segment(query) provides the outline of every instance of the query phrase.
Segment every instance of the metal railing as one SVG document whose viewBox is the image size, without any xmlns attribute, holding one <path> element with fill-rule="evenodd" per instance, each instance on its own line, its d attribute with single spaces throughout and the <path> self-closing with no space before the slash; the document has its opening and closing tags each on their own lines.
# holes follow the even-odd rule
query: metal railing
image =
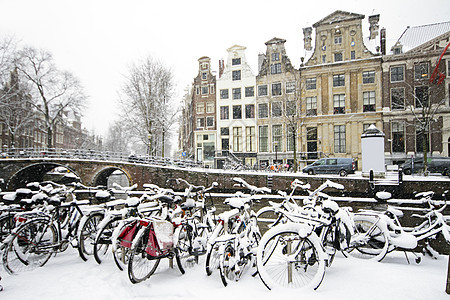
<svg viewBox="0 0 450 300">
<path fill-rule="evenodd" d="M 91 161 L 95 160 L 104 161 L 122 162 L 157 165 L 187 167 L 198 167 L 202 168 L 203 166 L 202 162 L 197 162 L 190 160 L 182 160 L 160 157 L 117 152 L 92 150 L 90 149 L 74 149 L 52 148 L 45 149 L 29 148 L 11 148 L 9 149 L 3 149 L 0 154 L 0 158 L 18 159 L 31 158 L 71 159 L 87 160 Z"/>
</svg>

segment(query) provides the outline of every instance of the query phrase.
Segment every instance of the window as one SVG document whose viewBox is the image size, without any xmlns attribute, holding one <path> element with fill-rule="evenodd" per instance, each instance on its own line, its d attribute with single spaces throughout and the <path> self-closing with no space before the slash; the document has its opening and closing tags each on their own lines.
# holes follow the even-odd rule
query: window
<svg viewBox="0 0 450 300">
<path fill-rule="evenodd" d="M 273 147 L 272 151 L 276 152 L 280 152 L 283 151 L 282 142 L 282 125 L 273 125 L 272 128 L 272 137 Z"/>
<path fill-rule="evenodd" d="M 341 52 L 336 52 L 338 53 L 334 53 L 334 58 L 335 62 L 339 62 L 343 60 L 343 56 Z"/>
<path fill-rule="evenodd" d="M 240 105 L 234 105 L 233 108 L 233 119 L 242 119 L 242 106 Z"/>
<path fill-rule="evenodd" d="M 405 141 L 404 122 L 392 122 L 392 152 L 405 152 Z"/>
<path fill-rule="evenodd" d="M 248 126 L 250 127 L 246 127 L 246 151 L 249 152 L 256 152 L 256 142 L 255 131 L 255 127 L 253 126 Z"/>
<path fill-rule="evenodd" d="M 234 70 L 236 71 L 232 71 L 232 79 L 233 81 L 240 80 L 241 80 L 241 70 Z"/>
<path fill-rule="evenodd" d="M 243 151 L 242 142 L 243 137 L 242 136 L 242 128 L 240 127 L 233 127 L 233 151 L 237 152 L 241 152 Z"/>
<path fill-rule="evenodd" d="M 286 116 L 295 116 L 296 114 L 296 101 L 294 100 L 289 100 L 287 101 L 286 102 Z"/>
<path fill-rule="evenodd" d="M 362 74 L 363 80 L 363 84 L 366 84 L 375 83 L 375 71 L 364 71 Z"/>
<path fill-rule="evenodd" d="M 306 81 L 306 89 L 308 90 L 312 90 L 316 89 L 316 79 L 315 77 L 313 78 L 307 78 Z"/>
<path fill-rule="evenodd" d="M 229 90 L 227 89 L 221 89 L 220 92 L 220 99 L 228 99 L 229 97 Z"/>
<path fill-rule="evenodd" d="M 417 86 L 419 87 L 415 87 L 415 107 L 417 108 L 428 107 L 429 103 L 429 99 L 428 86 Z"/>
<path fill-rule="evenodd" d="M 196 86 L 196 94 L 199 95 L 200 93 L 200 86 Z"/>
<path fill-rule="evenodd" d="M 207 127 L 214 127 L 214 117 L 207 117 L 206 119 Z"/>
<path fill-rule="evenodd" d="M 356 59 L 356 55 L 354 50 L 352 51 L 351 51 L 350 55 L 351 53 L 351 60 L 352 60 Z"/>
<path fill-rule="evenodd" d="M 363 110 L 364 112 L 375 111 L 375 91 L 370 91 L 366 92 L 363 92 Z"/>
<path fill-rule="evenodd" d="M 229 134 L 229 128 L 227 127 L 223 127 L 220 129 L 221 135 L 222 136 L 228 136 Z"/>
<path fill-rule="evenodd" d="M 207 102 L 206 105 L 206 113 L 214 113 L 214 102 Z"/>
<path fill-rule="evenodd" d="M 317 115 L 317 97 L 313 96 L 315 97 L 307 97 L 306 100 L 306 115 L 309 116 L 313 116 Z"/>
<path fill-rule="evenodd" d="M 258 96 L 267 96 L 268 94 L 267 89 L 267 85 L 259 85 L 258 88 Z"/>
<path fill-rule="evenodd" d="M 245 87 L 245 97 L 253 97 L 254 95 L 254 88 L 253 86 L 251 87 Z"/>
<path fill-rule="evenodd" d="M 278 101 L 276 102 L 272 102 L 272 114 L 271 112 L 272 117 L 281 117 L 282 115 L 282 102 Z"/>
<path fill-rule="evenodd" d="M 334 39 L 334 43 L 337 44 L 342 44 L 342 36 L 335 36 Z"/>
<path fill-rule="evenodd" d="M 262 125 L 264 126 L 259 126 L 259 152 L 268 152 L 268 126 L 266 125 Z"/>
<path fill-rule="evenodd" d="M 345 94 L 337 94 L 333 96 L 333 100 L 334 114 L 345 114 Z"/>
<path fill-rule="evenodd" d="M 228 120 L 229 118 L 229 107 L 227 106 L 221 106 L 220 109 L 220 119 L 223 120 Z"/>
<path fill-rule="evenodd" d="M 292 82 L 286 82 L 286 94 L 290 94 L 295 92 L 296 88 L 296 82 L 294 81 L 290 81 Z"/>
<path fill-rule="evenodd" d="M 281 63 L 274 63 L 276 64 L 271 64 L 271 74 L 280 74 L 281 72 Z"/>
<path fill-rule="evenodd" d="M 294 151 L 295 133 L 295 125 L 290 124 L 288 125 L 287 126 L 286 140 L 287 146 L 287 151 Z"/>
<path fill-rule="evenodd" d="M 322 55 L 322 63 L 326 63 L 326 55 Z"/>
<path fill-rule="evenodd" d="M 203 95 L 208 94 L 209 90 L 208 86 L 202 86 L 201 90 Z"/>
<path fill-rule="evenodd" d="M 207 74 L 208 73 L 204 72 L 202 74 L 202 80 L 206 80 L 207 78 Z"/>
<path fill-rule="evenodd" d="M 346 151 L 346 136 L 345 125 L 338 125 L 334 126 L 334 152 L 337 153 L 345 153 Z"/>
<path fill-rule="evenodd" d="M 233 88 L 232 90 L 233 96 L 232 96 L 234 100 L 237 99 L 241 99 L 241 88 Z"/>
<path fill-rule="evenodd" d="M 273 84 L 272 85 L 272 96 L 278 96 L 282 94 L 281 85 L 281 83 L 275 83 Z"/>
<path fill-rule="evenodd" d="M 258 104 L 258 118 L 268 118 L 268 103 L 260 103 L 262 104 Z"/>
<path fill-rule="evenodd" d="M 345 86 L 345 75 L 343 74 L 339 74 L 337 75 L 333 75 L 333 87 Z"/>
<path fill-rule="evenodd" d="M 425 79 L 429 78 L 428 63 L 419 63 L 414 65 L 414 76 L 415 80 Z"/>
<path fill-rule="evenodd" d="M 204 113 L 204 103 L 197 103 L 196 110 L 197 114 L 201 114 Z"/>
<path fill-rule="evenodd" d="M 395 88 L 391 89 L 391 109 L 394 110 L 405 109 L 405 102 L 404 104 L 405 97 L 405 93 L 404 88 Z"/>
<path fill-rule="evenodd" d="M 251 118 L 255 118 L 255 105 L 253 104 L 247 104 L 249 105 L 245 105 L 245 118 L 247 119 Z"/>
<path fill-rule="evenodd" d="M 280 53 L 276 52 L 277 53 L 272 53 L 272 61 L 279 61 L 280 59 Z"/>
<path fill-rule="evenodd" d="M 404 79 L 404 67 L 402 66 L 394 66 L 396 67 L 391 67 L 390 70 L 391 82 L 396 82 L 403 81 Z"/>
<path fill-rule="evenodd" d="M 317 149 L 318 151 L 317 144 L 318 137 L 317 132 L 317 127 L 308 127 L 306 128 L 307 132 L 307 158 L 310 159 L 317 159 L 318 156 Z"/>
<path fill-rule="evenodd" d="M 232 61 L 232 65 L 240 65 L 241 63 L 241 58 L 233 58 Z"/>
<path fill-rule="evenodd" d="M 210 87 L 210 92 L 211 94 L 215 94 L 215 88 L 214 84 L 211 84 Z"/>
<path fill-rule="evenodd" d="M 197 128 L 203 128 L 205 125 L 205 119 L 203 118 L 197 118 Z"/>
</svg>

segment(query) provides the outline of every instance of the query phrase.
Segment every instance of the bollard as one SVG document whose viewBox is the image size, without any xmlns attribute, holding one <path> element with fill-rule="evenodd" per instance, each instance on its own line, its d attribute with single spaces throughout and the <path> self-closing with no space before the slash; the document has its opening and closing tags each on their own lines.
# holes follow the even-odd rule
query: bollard
<svg viewBox="0 0 450 300">
<path fill-rule="evenodd" d="M 450 256 L 449 254 L 448 267 L 447 279 L 446 288 L 446 293 L 450 295 Z"/>
</svg>

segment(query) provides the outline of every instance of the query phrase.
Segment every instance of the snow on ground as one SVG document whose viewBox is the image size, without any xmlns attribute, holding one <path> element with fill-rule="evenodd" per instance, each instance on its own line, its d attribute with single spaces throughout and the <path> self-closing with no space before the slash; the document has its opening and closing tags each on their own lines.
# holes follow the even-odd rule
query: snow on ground
<svg viewBox="0 0 450 300">
<path fill-rule="evenodd" d="M 119 272 L 111 258 L 99 266 L 92 258 L 85 263 L 79 258 L 76 250 L 71 248 L 53 258 L 43 267 L 32 271 L 10 276 L 0 269 L 3 279 L 0 283 L 4 286 L 4 291 L 0 293 L 0 299 L 115 299 L 230 299 L 356 299 L 450 299 L 445 290 L 447 274 L 448 257 L 442 255 L 436 260 L 424 256 L 420 264 L 414 264 L 413 256 L 409 254 L 411 264 L 407 263 L 403 252 L 390 253 L 381 263 L 345 257 L 338 255 L 330 268 L 327 268 L 324 280 L 317 291 L 279 290 L 268 291 L 257 275 L 254 279 L 248 273 L 238 282 L 231 282 L 228 287 L 224 287 L 217 272 L 208 277 L 204 270 L 204 257 L 202 257 L 199 264 L 187 270 L 186 274 L 182 275 L 177 268 L 169 269 L 167 259 L 163 259 L 155 274 L 146 281 L 135 285 L 130 282 L 126 272 Z"/>
</svg>

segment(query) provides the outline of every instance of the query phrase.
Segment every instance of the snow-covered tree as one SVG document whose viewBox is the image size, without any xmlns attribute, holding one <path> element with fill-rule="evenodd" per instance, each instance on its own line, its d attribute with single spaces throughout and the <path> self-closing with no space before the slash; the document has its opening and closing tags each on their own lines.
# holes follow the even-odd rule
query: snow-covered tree
<svg viewBox="0 0 450 300">
<path fill-rule="evenodd" d="M 166 146 L 169 141 L 169 132 L 176 119 L 177 109 L 173 102 L 175 88 L 172 71 L 159 61 L 155 60 L 148 56 L 145 60 L 131 66 L 121 91 L 120 104 L 122 111 L 122 119 L 128 127 L 132 128 L 134 133 L 147 148 L 149 155 L 156 155 L 164 157 Z"/>
<path fill-rule="evenodd" d="M 58 69 L 51 54 L 47 51 L 30 47 L 25 47 L 19 51 L 14 63 L 20 75 L 24 77 L 27 81 L 29 90 L 32 98 L 32 104 L 36 111 L 41 114 L 45 124 L 45 129 L 47 136 L 47 147 L 51 148 L 54 147 L 53 132 L 54 134 L 57 124 L 61 121 L 64 111 L 71 110 L 80 114 L 84 106 L 86 98 L 84 91 L 80 83 L 72 73 Z"/>
<path fill-rule="evenodd" d="M 7 132 L 10 139 L 10 147 L 14 148 L 16 145 L 16 137 L 20 131 L 26 130 L 33 121 L 33 112 L 31 104 L 31 98 L 27 90 L 14 65 L 15 57 L 17 53 L 16 48 L 16 44 L 13 38 L 4 38 L 0 43 L 0 81 L 1 85 L 0 96 L 0 121 Z"/>
</svg>

